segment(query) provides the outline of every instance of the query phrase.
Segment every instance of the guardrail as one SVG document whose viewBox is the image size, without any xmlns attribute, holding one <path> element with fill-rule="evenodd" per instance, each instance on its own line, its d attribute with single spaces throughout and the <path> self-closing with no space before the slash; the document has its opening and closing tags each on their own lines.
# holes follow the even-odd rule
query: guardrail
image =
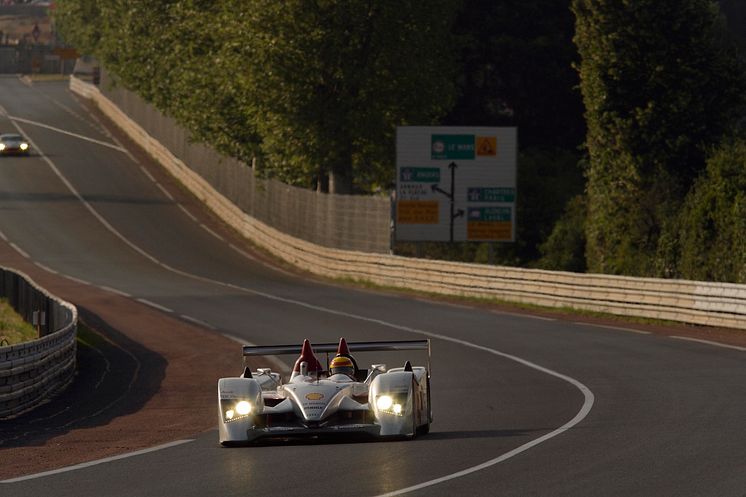
<svg viewBox="0 0 746 497">
<path fill-rule="evenodd" d="M 379 284 L 441 294 L 493 298 L 505 301 L 559 308 L 564 307 L 627 316 L 659 319 L 694 324 L 746 329 L 746 285 L 560 272 L 427 260 L 333 249 L 313 244 L 285 234 L 243 212 L 148 134 L 93 86 L 71 78 L 71 90 L 93 100 L 104 113 L 218 215 L 245 236 L 283 259 L 308 271 L 326 276 L 359 279 Z"/>
<path fill-rule="evenodd" d="M 5 268 L 0 268 L 0 296 L 7 299 L 12 307 L 27 321 L 36 324 L 40 337 L 36 340 L 11 346 L 0 347 L 0 419 L 11 418 L 36 407 L 67 387 L 73 379 L 75 371 L 77 319 L 77 310 L 74 306 L 51 295 L 21 273 Z"/>
</svg>

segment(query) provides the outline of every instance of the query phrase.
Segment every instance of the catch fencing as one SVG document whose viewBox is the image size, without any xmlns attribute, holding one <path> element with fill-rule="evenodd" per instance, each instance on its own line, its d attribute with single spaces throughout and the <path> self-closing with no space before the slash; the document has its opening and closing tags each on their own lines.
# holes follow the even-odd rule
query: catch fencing
<svg viewBox="0 0 746 497">
<path fill-rule="evenodd" d="M 0 268 L 0 297 L 7 299 L 9 303 L 27 322 L 32 323 L 37 327 L 39 338 L 33 341 L 0 347 L 0 419 L 13 417 L 34 408 L 66 388 L 74 378 L 76 359 L 77 310 L 74 306 L 51 295 L 22 274 L 7 268 Z"/>
<path fill-rule="evenodd" d="M 252 168 L 243 162 L 222 156 L 204 145 L 192 142 L 187 131 L 135 94 L 115 85 L 107 73 L 101 70 L 100 92 L 140 126 L 145 133 L 161 144 L 186 167 L 201 177 L 215 190 L 228 199 L 248 215 L 295 237 L 326 247 L 377 253 L 389 253 L 391 240 L 390 236 L 391 202 L 389 196 L 371 196 L 326 194 L 287 185 L 279 181 L 256 177 Z"/>
<path fill-rule="evenodd" d="M 408 258 L 399 256 L 330 248 L 283 231 L 282 227 L 252 216 L 233 202 L 146 132 L 135 116 L 129 116 L 91 85 L 73 78 L 71 90 L 93 99 L 105 114 L 154 157 L 221 218 L 245 236 L 277 256 L 305 270 L 328 277 L 347 278 L 438 294 L 480 297 L 557 308 L 571 308 L 634 317 L 650 318 L 702 325 L 746 329 L 746 285 L 718 283 L 548 271 Z"/>
</svg>

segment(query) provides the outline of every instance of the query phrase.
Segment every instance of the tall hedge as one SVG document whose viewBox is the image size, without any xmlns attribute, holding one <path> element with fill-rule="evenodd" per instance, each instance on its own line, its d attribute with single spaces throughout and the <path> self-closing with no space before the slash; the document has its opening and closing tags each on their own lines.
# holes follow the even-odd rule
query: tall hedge
<svg viewBox="0 0 746 497">
<path fill-rule="evenodd" d="M 679 251 L 677 276 L 687 279 L 746 283 L 746 138 L 727 140 L 714 154 L 708 162 L 706 173 L 698 180 L 687 198 L 675 228 Z"/>
<path fill-rule="evenodd" d="M 634 275 L 654 275 L 660 235 L 667 223 L 677 216 L 678 210 L 691 185 L 705 167 L 704 149 L 719 140 L 724 130 L 741 114 L 745 94 L 742 63 L 726 36 L 716 3 L 710 0 L 574 0 L 572 7 L 576 17 L 576 42 L 581 58 L 579 69 L 588 127 L 587 144 L 590 161 L 587 177 L 588 210 L 586 255 L 590 271 Z"/>
</svg>

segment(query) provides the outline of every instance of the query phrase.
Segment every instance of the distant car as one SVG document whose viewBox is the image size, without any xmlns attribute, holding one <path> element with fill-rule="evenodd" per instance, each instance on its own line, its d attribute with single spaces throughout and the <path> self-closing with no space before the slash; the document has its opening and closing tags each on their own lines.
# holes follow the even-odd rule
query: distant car
<svg viewBox="0 0 746 497">
<path fill-rule="evenodd" d="M 29 142 L 22 136 L 18 134 L 0 134 L 0 155 L 28 155 L 30 150 Z"/>
</svg>

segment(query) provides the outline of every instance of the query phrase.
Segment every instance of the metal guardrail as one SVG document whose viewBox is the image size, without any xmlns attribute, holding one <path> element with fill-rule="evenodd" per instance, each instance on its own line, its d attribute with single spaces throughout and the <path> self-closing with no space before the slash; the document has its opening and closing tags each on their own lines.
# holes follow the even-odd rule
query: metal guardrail
<svg viewBox="0 0 746 497">
<path fill-rule="evenodd" d="M 0 419 L 11 418 L 36 407 L 67 387 L 74 377 L 76 360 L 77 309 L 72 305 L 51 295 L 23 274 L 7 268 L 0 268 L 0 296 L 8 299 L 11 306 L 28 322 L 36 323 L 41 338 L 25 343 L 0 347 Z"/>
<path fill-rule="evenodd" d="M 335 249 L 314 244 L 288 235 L 246 214 L 153 138 L 94 87 L 81 82 L 71 82 L 71 89 L 95 101 L 101 110 L 219 216 L 248 238 L 283 259 L 301 268 L 320 275 L 364 280 L 378 284 L 441 294 L 493 298 L 505 301 L 559 308 L 564 307 L 626 316 L 658 319 L 702 325 L 746 329 L 746 285 L 560 272 L 427 260 Z"/>
</svg>

